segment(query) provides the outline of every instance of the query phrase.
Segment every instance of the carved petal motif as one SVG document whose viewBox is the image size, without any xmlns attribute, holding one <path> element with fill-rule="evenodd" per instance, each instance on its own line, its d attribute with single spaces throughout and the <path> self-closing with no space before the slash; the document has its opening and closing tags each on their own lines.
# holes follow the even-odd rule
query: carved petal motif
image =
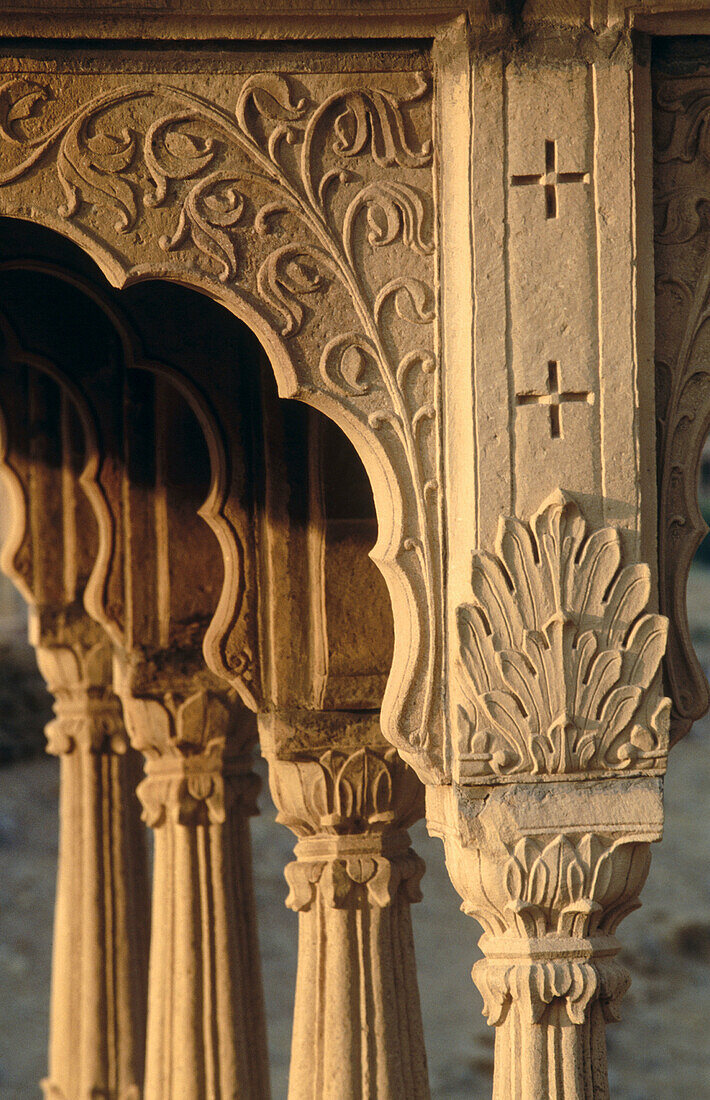
<svg viewBox="0 0 710 1100">
<path fill-rule="evenodd" d="M 651 592 L 649 567 L 639 564 L 623 567 L 619 531 L 609 527 L 590 532 L 575 501 L 558 492 L 526 524 L 515 518 L 501 519 L 496 554 L 474 553 L 472 583 L 475 603 L 459 607 L 460 678 L 466 702 L 459 711 L 464 763 L 469 778 L 585 773 L 602 770 L 661 769 L 668 745 L 668 700 L 655 699 L 651 690 L 665 648 L 668 625 L 662 615 L 644 614 Z"/>
</svg>

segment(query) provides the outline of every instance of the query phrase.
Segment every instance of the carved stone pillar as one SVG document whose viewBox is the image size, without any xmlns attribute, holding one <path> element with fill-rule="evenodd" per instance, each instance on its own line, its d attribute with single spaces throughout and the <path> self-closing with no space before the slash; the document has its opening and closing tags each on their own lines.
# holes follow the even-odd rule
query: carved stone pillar
<svg viewBox="0 0 710 1100">
<path fill-rule="evenodd" d="M 662 808 L 659 782 L 651 779 L 578 784 L 566 783 L 552 795 L 536 783 L 496 790 L 472 809 L 470 821 L 462 827 L 452 797 L 434 789 L 428 807 L 430 828 L 444 839 L 448 869 L 466 911 L 485 929 L 480 944 L 486 957 L 473 966 L 473 978 L 484 1000 L 484 1015 L 496 1030 L 494 1100 L 539 1100 L 542 1096 L 563 1100 L 597 1100 L 608 1097 L 605 1023 L 619 1019 L 618 1006 L 630 983 L 628 972 L 615 958 L 620 945 L 614 933 L 623 918 L 635 908 L 650 865 L 649 842 L 661 839 Z"/>
<path fill-rule="evenodd" d="M 38 665 L 55 700 L 55 718 L 47 728 L 48 751 L 61 757 L 59 854 L 53 952 L 49 1068 L 43 1087 L 47 1100 L 81 1100 L 92 1096 L 110 1100 L 137 1100 L 142 1095 L 149 930 L 148 885 L 144 830 L 140 822 L 135 791 L 140 774 L 140 757 L 129 747 L 119 701 L 112 691 L 110 647 L 107 642 L 83 645 L 70 646 L 37 645 Z"/>
<path fill-rule="evenodd" d="M 145 821 L 155 830 L 154 875 L 145 1100 L 184 1096 L 203 1100 L 222 1097 L 264 1100 L 269 1096 L 265 1027 L 252 874 L 248 816 L 255 813 L 259 779 L 251 770 L 251 751 L 256 735 L 254 719 L 227 689 L 217 690 L 201 684 L 185 685 L 176 673 L 163 695 L 153 689 L 143 692 L 122 680 L 122 697 L 132 743 L 146 755 L 146 777 L 138 788 Z"/>
<path fill-rule="evenodd" d="M 389 52 L 362 39 L 364 23 L 318 21 L 319 34 L 336 36 L 339 49 L 268 69 L 269 52 L 233 52 L 216 73 L 180 64 L 158 84 L 106 56 L 100 72 L 79 72 L 69 56 L 42 76 L 21 40 L 5 67 L 0 212 L 67 233 L 120 285 L 152 275 L 195 286 L 254 326 L 284 395 L 299 397 L 338 420 L 364 458 L 378 512 L 377 560 L 388 582 L 395 632 L 387 691 L 364 659 L 356 681 L 338 663 L 352 648 L 353 627 L 371 611 L 369 597 L 340 601 L 354 592 L 347 556 L 329 554 L 327 499 L 319 526 L 318 475 L 297 509 L 278 500 L 280 454 L 266 460 L 256 540 L 251 538 L 249 468 L 232 436 L 242 403 L 232 382 L 241 371 L 216 367 L 212 351 L 188 369 L 206 424 L 217 409 L 220 427 L 211 434 L 212 490 L 199 501 L 217 534 L 226 560 L 223 599 L 204 602 L 193 620 L 212 627 L 201 638 L 214 672 L 263 711 L 381 710 L 383 731 L 430 787 L 429 815 L 450 849 L 451 868 L 470 909 L 487 927 L 487 962 L 478 971 L 492 1018 L 499 1020 L 498 1096 L 606 1097 L 600 1022 L 624 984 L 612 962 L 614 926 L 641 887 L 646 844 L 660 835 L 660 789 L 670 737 L 659 672 L 668 624 L 655 614 L 657 541 L 653 427 L 650 78 L 630 28 L 643 6 L 625 1 L 476 7 L 469 18 L 432 20 L 431 50 L 402 50 L 405 26 L 424 34 L 425 21 L 372 4 L 378 33 L 399 47 Z M 679 499 L 677 427 L 694 415 L 705 383 L 695 375 L 703 350 L 706 281 L 696 151 L 702 87 L 675 91 L 664 113 L 688 118 L 678 131 L 668 116 L 660 127 L 669 138 L 662 282 L 676 300 L 670 356 L 687 380 L 661 403 L 663 480 L 660 511 L 666 528 L 686 523 L 685 490 Z M 313 875 L 310 910 L 322 913 L 321 948 L 335 925 L 321 895 L 350 896 L 344 836 L 370 834 L 372 822 L 335 828 L 329 802 L 303 816 L 311 829 L 303 861 Z M 275 773 L 320 765 L 329 738 L 277 743 L 268 750 Z M 154 638 L 135 632 L 124 647 L 170 651 L 189 617 L 163 597 Z M 698 708 L 682 689 L 683 637 L 676 634 L 669 667 L 679 733 Z M 677 556 L 663 548 L 660 573 L 676 604 L 692 538 Z M 130 579 L 141 584 L 147 519 L 134 535 Z M 319 1066 L 332 1018 L 298 1057 Z M 350 1061 L 340 1096 L 359 1085 L 363 1063 Z M 693 240 L 678 283 L 673 248 Z M 255 12 L 239 33 L 271 33 Z M 152 426 L 136 431 L 137 469 Z M 487 826 L 504 805 L 503 831 Z M 360 941 L 348 943 L 347 960 L 359 959 Z M 314 845 L 327 837 L 326 854 L 316 860 Z M 296 466 L 291 445 L 284 448 L 287 469 Z"/>
<path fill-rule="evenodd" d="M 83 472 L 97 461 L 98 445 L 84 399 L 53 361 L 21 348 L 5 317 L 0 317 L 0 467 L 8 479 L 15 513 L 8 540 L 3 549 L 2 566 L 30 604 L 30 638 L 36 650 L 39 667 L 54 698 L 55 719 L 47 726 L 48 751 L 61 757 L 60 826 L 52 969 L 49 1072 L 42 1086 L 49 1100 L 136 1100 L 141 1096 L 144 1066 L 149 927 L 148 877 L 144 830 L 135 791 L 140 775 L 140 757 L 129 747 L 120 704 L 112 689 L 112 649 L 104 630 L 89 618 L 82 605 L 88 579 L 99 552 L 96 525 L 79 483 Z M 66 353 L 59 337 L 53 349 L 43 348 L 38 324 L 32 332 L 42 350 Z"/>
<path fill-rule="evenodd" d="M 297 834 L 296 860 L 285 869 L 290 890 L 285 904 L 299 913 L 299 951 L 289 1094 L 290 1100 L 357 1100 L 361 1097 L 425 1099 L 429 1093 L 409 905 L 421 898 L 419 885 L 425 866 L 411 848 L 407 828 L 423 814 L 423 786 L 379 733 L 379 715 L 307 715 L 285 717 L 267 716 L 260 718 L 261 744 L 268 759 L 271 791 L 279 811 L 278 820 Z M 320 744 L 311 734 L 320 725 Z"/>
<path fill-rule="evenodd" d="M 458 300 L 445 327 L 445 358 L 475 365 L 450 377 L 445 387 L 447 508 L 446 593 L 448 615 L 446 768 L 451 776 L 427 791 L 430 831 L 444 836 L 451 875 L 468 911 L 482 924 L 485 959 L 473 972 L 489 1020 L 496 1028 L 496 1100 L 601 1100 L 608 1097 L 604 1032 L 628 983 L 616 960 L 616 926 L 637 901 L 648 867 L 648 847 L 662 832 L 661 782 L 669 746 L 669 710 L 660 671 L 669 625 L 657 612 L 651 313 L 649 73 L 636 60 L 630 40 L 601 16 L 590 54 L 560 24 L 537 39 L 532 25 L 524 45 L 477 58 L 473 66 L 452 50 L 440 54 L 455 95 L 440 98 L 442 142 L 456 160 L 444 177 L 442 195 L 443 301 Z M 462 212 L 471 210 L 474 249 L 457 248 Z M 552 59 L 546 34 L 554 33 L 561 52 Z"/>
<path fill-rule="evenodd" d="M 667 751 L 670 701 L 661 697 L 658 671 L 668 628 L 664 617 L 644 611 L 650 594 L 649 570 L 641 564 L 622 567 L 619 532 L 609 526 L 589 533 L 577 504 L 561 496 L 553 498 L 526 524 L 511 518 L 500 524 L 498 555 L 474 554 L 472 578 L 473 602 L 459 607 L 459 728 L 465 751 L 460 767 L 469 787 L 429 788 L 427 814 L 431 831 L 444 838 L 451 877 L 464 902 L 463 908 L 482 924 L 485 958 L 472 973 L 484 999 L 484 1012 L 496 1029 L 495 1100 L 554 1097 L 558 1100 L 599 1100 L 608 1096 L 605 1029 L 629 983 L 625 971 L 614 961 L 619 945 L 614 934 L 622 918 L 637 905 L 650 862 L 649 843 L 662 838 L 662 773 Z"/>
</svg>

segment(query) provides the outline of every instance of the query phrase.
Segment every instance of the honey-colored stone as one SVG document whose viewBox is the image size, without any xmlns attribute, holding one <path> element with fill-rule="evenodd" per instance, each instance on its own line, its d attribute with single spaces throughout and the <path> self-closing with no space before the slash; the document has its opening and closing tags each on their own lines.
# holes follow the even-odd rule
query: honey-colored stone
<svg viewBox="0 0 710 1100">
<path fill-rule="evenodd" d="M 683 608 L 688 567 L 701 530 L 694 490 L 697 461 L 710 418 L 703 348 L 706 307 L 704 109 L 706 73 L 663 72 L 652 97 L 648 35 L 710 30 L 704 0 L 531 0 L 523 5 L 410 0 L 385 3 L 177 0 L 164 6 L 105 0 L 97 6 L 12 0 L 0 16 L 0 216 L 52 229 L 81 247 L 116 289 L 151 280 L 178 282 L 212 299 L 204 314 L 216 340 L 202 359 L 166 308 L 162 335 L 146 294 L 133 319 L 155 338 L 149 354 L 134 340 L 116 295 L 61 265 L 53 276 L 91 300 L 119 338 L 121 356 L 100 369 L 78 356 L 62 368 L 96 432 L 93 463 L 62 480 L 14 481 L 16 516 L 40 500 L 46 527 L 60 529 L 68 492 L 86 492 L 67 558 L 82 563 L 85 630 L 110 638 L 129 733 L 148 761 L 140 796 L 157 840 L 146 1097 L 266 1096 L 266 1061 L 248 868 L 248 750 L 257 724 L 281 818 L 300 837 L 288 876 L 301 927 L 291 1099 L 427 1096 L 408 909 L 421 868 L 405 837 L 426 785 L 429 829 L 443 837 L 452 878 L 468 910 L 483 925 L 485 958 L 473 972 L 496 1036 L 495 1098 L 601 1100 L 608 1095 L 604 1033 L 628 982 L 615 957 L 617 924 L 636 904 L 662 824 L 661 784 L 669 750 L 710 699 L 690 645 Z M 41 581 L 61 605 L 61 575 L 42 536 L 14 568 L 29 593 Z M 299 417 L 277 403 L 268 371 L 283 397 L 297 397 L 334 421 L 354 445 L 370 485 L 313 411 Z M 654 252 L 651 198 L 656 143 L 658 382 L 653 363 Z M 262 347 L 221 335 L 215 302 L 246 324 Z M 32 267 L 19 246 L 0 267 L 8 291 Z M 47 671 L 64 643 L 45 616 L 38 640 Z M 52 435 L 38 419 L 33 461 L 52 465 Z M 1 400 L 18 420 L 28 401 L 16 378 Z M 59 724 L 69 690 L 56 675 Z M 660 430 L 658 467 L 653 437 L 656 395 Z"/>
</svg>

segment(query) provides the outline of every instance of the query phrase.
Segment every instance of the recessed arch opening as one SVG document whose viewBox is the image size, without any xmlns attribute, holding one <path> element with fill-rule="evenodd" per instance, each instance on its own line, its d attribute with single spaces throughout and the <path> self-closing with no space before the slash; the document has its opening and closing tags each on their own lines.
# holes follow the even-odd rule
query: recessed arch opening
<svg viewBox="0 0 710 1100">
<path fill-rule="evenodd" d="M 214 322 L 220 309 L 240 322 L 252 355 L 260 357 L 263 372 L 273 371 L 280 396 L 291 396 L 297 389 L 295 375 L 284 340 L 247 306 L 233 295 L 221 295 L 212 283 L 203 285 L 198 278 L 181 281 L 166 278 L 164 272 L 133 271 L 126 279 L 92 242 L 91 258 L 83 252 L 87 242 L 67 243 L 66 225 L 62 224 L 62 232 L 4 217 L 0 237 L 0 266 L 14 263 L 19 252 L 29 266 L 64 263 L 86 283 L 102 284 L 105 279 L 122 290 L 118 296 L 107 290 L 103 297 L 116 303 L 118 313 L 125 312 L 125 303 L 139 301 L 143 293 L 148 298 L 171 293 L 189 295 L 194 313 L 208 312 Z M 399 607 L 393 664 L 401 670 L 411 665 L 422 636 L 421 611 L 400 564 L 402 504 L 392 471 L 374 432 L 364 432 L 361 424 L 337 400 L 320 393 L 298 393 L 298 397 L 337 425 L 351 445 L 343 444 L 345 450 L 354 449 L 366 472 L 374 497 L 377 537 L 369 549 L 385 577 L 391 600 Z M 211 524 L 225 552 L 219 498 L 224 492 L 222 458 L 207 427 L 209 404 L 189 380 L 183 387 L 181 379 L 171 378 L 183 392 L 201 422 L 208 442 L 213 472 L 211 499 L 206 502 L 202 513 Z M 332 428 L 325 431 L 331 442 L 339 436 Z M 387 611 L 386 637 L 390 635 L 391 610 Z M 233 595 L 225 583 L 223 597 L 229 602 Z M 222 643 L 218 637 L 211 638 L 213 649 Z M 218 636 L 220 615 L 218 611 L 215 621 Z M 394 694 L 401 696 L 401 683 Z M 160 372 L 159 360 L 152 366 Z"/>
<path fill-rule="evenodd" d="M 292 538 L 302 540 L 308 562 L 303 577 L 314 586 L 308 606 L 315 619 L 308 634 L 318 635 L 316 590 L 324 583 L 321 612 L 327 622 L 323 636 L 314 642 L 313 663 L 325 660 L 321 680 L 301 701 L 374 710 L 379 707 L 391 660 L 392 640 L 391 612 L 384 582 L 367 555 L 376 538 L 377 524 L 368 476 L 355 451 L 338 426 L 316 410 L 299 403 L 278 401 L 274 380 L 259 343 L 220 305 L 174 283 L 144 280 L 124 289 L 117 302 L 140 346 L 141 362 L 132 348 L 128 418 L 135 445 L 150 437 L 157 418 L 162 418 L 162 436 L 171 444 L 180 435 L 180 446 L 167 446 L 161 456 L 136 456 L 135 490 L 152 489 L 156 461 L 162 462 L 167 491 L 193 516 L 205 509 L 205 498 L 226 460 L 221 438 L 213 432 L 210 401 L 190 384 L 187 368 L 191 356 L 204 365 L 206 355 L 231 357 L 230 333 L 248 364 L 244 396 L 260 414 L 251 466 L 258 524 L 267 527 L 274 494 L 284 499 Z M 41 234 L 32 234 L 38 243 L 36 254 L 14 266 L 10 248 L 0 259 L 0 286 L 6 306 L 25 319 L 24 342 L 42 347 L 59 325 L 69 331 L 84 322 L 86 371 L 96 362 L 96 343 L 101 341 L 112 366 L 126 354 L 126 340 L 112 327 L 113 317 L 105 312 L 106 332 L 98 320 L 92 337 L 90 323 L 73 303 L 84 293 L 79 283 L 97 281 L 87 265 L 78 280 L 66 282 L 63 294 L 55 294 L 65 260 L 61 247 L 49 250 L 49 260 L 39 247 Z M 193 533 L 187 542 L 192 553 L 199 552 L 208 557 L 212 578 L 218 572 L 221 587 L 221 565 Z M 281 454 L 267 458 L 263 448 L 274 441 L 269 429 L 279 432 Z M 347 645 L 357 650 L 357 668 L 347 667 Z M 172 370 L 176 360 L 187 370 L 181 385 Z M 188 605 L 185 618 L 194 623 L 201 609 Z M 158 636 L 157 644 L 171 645 L 176 635 Z M 223 468 L 216 484 L 223 490 L 227 472 Z M 101 449 L 94 437 L 85 451 Z M 123 458 L 115 448 L 109 456 L 117 462 Z M 215 542 L 207 525 L 202 524 L 206 537 Z M 89 315 L 96 304 L 87 298 Z M 64 366 L 72 366 L 70 349 Z M 262 414 L 268 404 L 271 421 Z M 218 593 L 209 594 L 214 607 Z M 170 328 L 169 316 L 179 320 Z M 84 422 L 93 428 L 89 413 Z"/>
</svg>

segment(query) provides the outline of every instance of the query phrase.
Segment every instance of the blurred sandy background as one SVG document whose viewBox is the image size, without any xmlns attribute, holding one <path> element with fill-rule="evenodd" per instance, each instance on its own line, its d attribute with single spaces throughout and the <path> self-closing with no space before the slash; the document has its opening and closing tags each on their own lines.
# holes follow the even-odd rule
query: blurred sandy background
<svg viewBox="0 0 710 1100">
<path fill-rule="evenodd" d="M 657 847 L 641 910 L 631 915 L 621 927 L 625 959 L 633 974 L 633 986 L 625 1001 L 623 1022 L 608 1029 L 611 1091 L 616 1100 L 710 1100 L 710 721 L 703 721 L 672 755 L 666 786 L 666 835 Z M 0 607 L 0 743 L 0 1100 L 40 1097 L 37 1082 L 46 1071 L 45 1057 L 57 827 L 58 763 L 42 755 L 42 726 L 48 715 L 48 702 L 24 639 L 24 617 L 10 596 Z M 468 975 L 477 954 L 478 925 L 459 911 L 457 898 L 445 872 L 441 843 L 428 837 L 421 823 L 413 832 L 414 845 L 427 861 L 423 902 L 413 908 L 420 983 L 433 1100 L 481 1100 L 490 1096 L 493 1036 L 481 1015 L 481 1001 Z M 253 822 L 256 886 L 261 917 L 263 966 L 268 1011 L 274 1100 L 286 1098 L 298 918 L 284 907 L 283 865 L 290 859 L 292 837 L 273 821 L 276 813 L 264 788 L 261 816 Z M 710 568 L 697 567 L 692 574 L 688 600 L 697 647 L 705 666 L 710 666 Z"/>
</svg>

